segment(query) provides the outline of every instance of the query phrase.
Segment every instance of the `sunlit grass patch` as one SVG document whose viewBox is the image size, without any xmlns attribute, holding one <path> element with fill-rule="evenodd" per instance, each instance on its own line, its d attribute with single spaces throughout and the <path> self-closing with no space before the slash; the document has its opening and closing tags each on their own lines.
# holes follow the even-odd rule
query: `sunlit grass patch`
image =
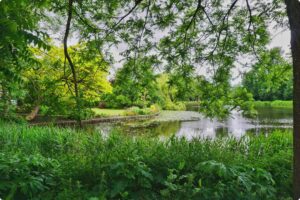
<svg viewBox="0 0 300 200">
<path fill-rule="evenodd" d="M 123 116 L 125 115 L 124 111 L 125 113 L 125 109 L 106 109 L 96 108 L 92 108 L 93 113 L 94 112 L 96 116 L 103 117 L 118 116 Z"/>
<path fill-rule="evenodd" d="M 287 100 L 276 100 L 274 101 L 255 101 L 254 104 L 255 107 L 264 107 L 281 108 L 293 108 L 293 101 Z"/>
</svg>

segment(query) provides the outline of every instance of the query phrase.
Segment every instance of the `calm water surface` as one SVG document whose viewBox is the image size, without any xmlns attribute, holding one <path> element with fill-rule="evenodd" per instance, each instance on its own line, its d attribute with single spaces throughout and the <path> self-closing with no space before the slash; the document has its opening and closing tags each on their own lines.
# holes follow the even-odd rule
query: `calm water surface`
<svg viewBox="0 0 300 200">
<path fill-rule="evenodd" d="M 150 123 L 146 121 L 142 122 L 133 122 L 122 124 L 102 124 L 95 127 L 104 134 L 108 134 L 111 130 L 116 129 L 122 132 L 122 133 L 134 136 L 142 135 L 152 137 L 167 138 L 175 135 L 177 137 L 184 137 L 188 139 L 203 137 L 206 138 L 233 136 L 238 138 L 246 134 L 267 134 L 276 129 L 292 129 L 292 109 L 282 108 L 257 108 L 258 114 L 255 118 L 249 118 L 243 117 L 239 112 L 233 112 L 230 118 L 223 121 L 213 120 L 203 117 L 195 121 L 182 121 L 184 122 L 177 121 L 167 122 L 169 121 L 154 122 Z M 188 110 L 198 111 L 198 107 L 193 107 Z"/>
</svg>

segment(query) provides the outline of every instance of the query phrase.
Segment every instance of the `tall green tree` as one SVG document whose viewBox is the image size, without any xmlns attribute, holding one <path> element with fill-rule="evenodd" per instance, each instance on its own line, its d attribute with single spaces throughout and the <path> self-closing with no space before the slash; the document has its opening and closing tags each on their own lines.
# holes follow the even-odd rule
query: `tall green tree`
<svg viewBox="0 0 300 200">
<path fill-rule="evenodd" d="M 48 48 L 47 44 L 43 41 L 49 36 L 46 33 L 41 31 L 38 23 L 43 16 L 43 10 L 48 6 L 47 1 L 43 0 L 36 0 L 32 1 L 26 0 L 15 0 L 17 1 L 2 0 L 0 3 L 0 55 L 1 53 L 0 62 L 0 108 L 1 116 L 5 118 L 9 117 L 13 108 L 16 103 L 12 104 L 16 97 L 24 95 L 20 88 L 23 79 L 20 76 L 22 70 L 27 67 L 36 63 L 29 49 L 30 44 L 46 49 Z"/>
<path fill-rule="evenodd" d="M 135 59 L 128 60 L 120 70 L 118 70 L 114 81 L 113 82 L 113 93 L 106 96 L 106 102 L 108 106 L 115 107 L 123 107 L 138 106 L 143 107 L 150 106 L 151 104 L 159 102 L 160 98 L 158 94 L 158 87 L 156 81 L 156 76 L 154 73 L 155 66 L 159 63 L 155 57 L 144 57 L 134 60 Z"/>
<path fill-rule="evenodd" d="M 39 63 L 34 68 L 30 68 L 21 73 L 24 81 L 23 88 L 26 92 L 27 90 L 23 103 L 29 105 L 33 112 L 28 119 L 33 119 L 41 107 L 44 109 L 45 114 L 61 114 L 68 115 L 73 118 L 80 114 L 76 112 L 76 99 L 74 99 L 74 89 L 73 78 L 71 69 L 66 64 L 63 48 L 53 46 L 50 51 L 43 51 L 37 48 L 32 49 L 32 51 Z M 99 103 L 101 94 L 111 92 L 111 86 L 107 79 L 109 66 L 104 60 L 96 51 L 92 44 L 88 44 L 87 43 L 70 46 L 69 52 L 77 71 L 78 88 L 80 96 L 82 108 L 82 115 L 84 115 L 85 108 L 88 108 Z M 79 116 L 82 118 L 85 116 Z"/>
<path fill-rule="evenodd" d="M 294 134 L 293 133 L 294 143 L 294 172 L 293 176 L 294 180 L 294 200 L 299 199 L 300 197 L 300 58 L 300 2 L 296 0 L 285 0 L 289 22 L 291 34 L 291 47 L 293 62 L 293 115 L 294 124 L 293 128 Z"/>
<path fill-rule="evenodd" d="M 245 74 L 243 78 L 243 85 L 247 90 L 253 94 L 255 100 L 292 100 L 292 65 L 288 62 L 281 56 L 279 48 L 274 48 L 269 51 L 262 53 L 258 62 L 254 64 L 250 71 Z"/>
</svg>

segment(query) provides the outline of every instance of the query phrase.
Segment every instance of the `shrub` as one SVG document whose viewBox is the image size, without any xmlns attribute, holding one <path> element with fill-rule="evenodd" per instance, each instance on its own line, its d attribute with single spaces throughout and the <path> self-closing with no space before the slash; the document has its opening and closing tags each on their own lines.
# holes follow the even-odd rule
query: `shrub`
<svg viewBox="0 0 300 200">
<path fill-rule="evenodd" d="M 153 113 L 157 113 L 162 109 L 156 104 L 152 104 L 149 109 L 150 109 L 150 112 Z"/>
<path fill-rule="evenodd" d="M 132 107 L 129 108 L 124 111 L 124 115 L 128 116 L 141 115 L 146 115 L 153 114 L 159 112 L 160 109 L 159 108 L 157 105 L 151 105 L 150 108 L 146 108 Z"/>
<path fill-rule="evenodd" d="M 164 106 L 163 107 L 164 110 L 186 110 L 186 106 L 185 103 L 181 102 L 178 102 L 166 101 Z"/>
<path fill-rule="evenodd" d="M 55 160 L 50 158 L 46 158 L 37 153 L 33 155 L 28 155 L 20 153 L 9 153 L 0 153 L 0 192 L 1 196 L 5 195 L 8 199 L 23 199 L 24 197 L 32 199 L 34 197 L 36 198 L 37 196 L 42 195 L 51 188 L 55 188 L 56 180 L 59 176 L 59 163 Z"/>
<path fill-rule="evenodd" d="M 68 116 L 69 119 L 82 119 L 80 120 L 89 119 L 95 117 L 95 113 L 91 110 L 93 109 L 86 108 L 82 108 L 80 113 L 79 114 L 77 109 L 76 109 L 69 113 Z"/>
</svg>

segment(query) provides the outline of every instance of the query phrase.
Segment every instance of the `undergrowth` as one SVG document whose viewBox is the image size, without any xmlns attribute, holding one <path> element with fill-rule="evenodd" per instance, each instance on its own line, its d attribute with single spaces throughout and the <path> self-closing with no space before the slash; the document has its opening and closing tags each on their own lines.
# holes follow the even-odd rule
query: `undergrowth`
<svg viewBox="0 0 300 200">
<path fill-rule="evenodd" d="M 187 141 L 183 139 L 172 138 L 165 141 L 139 137 L 133 139 L 113 132 L 108 138 L 104 138 L 98 133 L 87 133 L 83 131 L 51 127 L 30 127 L 23 125 L 0 123 L 0 198 L 7 199 L 134 199 L 200 199 L 204 200 L 233 199 L 253 200 L 262 199 L 289 199 L 292 195 L 292 133 L 275 131 L 267 137 L 263 135 L 243 138 L 238 140 L 232 138 L 209 140 L 197 140 Z"/>
</svg>

